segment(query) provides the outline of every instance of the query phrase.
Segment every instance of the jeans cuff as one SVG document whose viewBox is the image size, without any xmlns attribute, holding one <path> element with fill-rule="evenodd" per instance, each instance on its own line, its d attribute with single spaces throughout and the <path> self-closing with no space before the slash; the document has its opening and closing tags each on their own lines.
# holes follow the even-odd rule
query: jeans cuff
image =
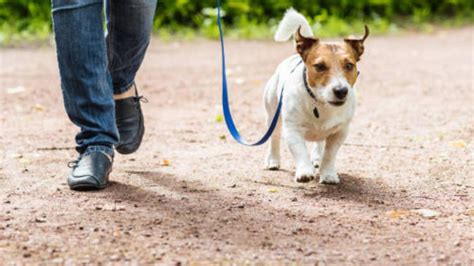
<svg viewBox="0 0 474 266">
<path fill-rule="evenodd" d="M 118 88 L 114 88 L 114 95 L 121 94 L 127 91 L 131 88 L 136 86 L 135 83 L 135 81 L 133 81 L 131 82 L 125 86 L 122 86 Z"/>
<path fill-rule="evenodd" d="M 83 154 L 91 153 L 92 152 L 104 152 L 109 155 L 113 158 L 114 156 L 114 152 L 113 148 L 106 146 L 102 146 L 96 145 L 98 146 L 88 146 Z"/>
</svg>

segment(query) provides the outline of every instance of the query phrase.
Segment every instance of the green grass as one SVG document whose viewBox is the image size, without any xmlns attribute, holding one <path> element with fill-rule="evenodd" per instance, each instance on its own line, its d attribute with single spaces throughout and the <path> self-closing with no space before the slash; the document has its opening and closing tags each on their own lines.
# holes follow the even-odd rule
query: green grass
<svg viewBox="0 0 474 266">
<path fill-rule="evenodd" d="M 304 0 L 222 0 L 222 8 L 226 29 L 226 37 L 236 39 L 271 39 L 279 20 L 287 8 L 292 6 L 303 13 L 309 19 L 315 33 L 319 37 L 325 37 L 345 36 L 360 32 L 366 22 L 369 26 L 373 34 L 397 33 L 407 31 L 414 31 L 430 32 L 439 27 L 450 27 L 474 24 L 474 0 L 336 0 L 326 1 Z M 155 32 L 164 40 L 178 39 L 185 40 L 204 37 L 214 39 L 218 37 L 216 22 L 216 0 L 158 0 L 154 22 Z M 43 43 L 51 39 L 51 0 L 0 0 L 0 45 L 11 45 L 35 42 Z"/>
<path fill-rule="evenodd" d="M 343 37 L 351 35 L 359 35 L 363 34 L 364 25 L 367 24 L 372 35 L 395 34 L 402 34 L 406 32 L 410 32 L 431 33 L 437 29 L 442 29 L 456 28 L 474 25 L 472 21 L 468 19 L 445 19 L 439 18 L 435 20 L 416 23 L 399 18 L 396 22 L 391 22 L 385 19 L 377 18 L 371 20 L 367 22 L 359 21 L 346 21 L 337 17 L 331 17 L 322 22 L 314 20 L 310 22 L 316 37 L 323 38 Z M 244 21 L 235 26 L 228 27 L 224 26 L 225 37 L 231 39 L 256 40 L 272 40 L 275 31 L 277 27 L 277 22 L 265 24 L 258 24 Z M 163 41 L 184 40 L 192 40 L 198 38 L 218 39 L 219 34 L 216 22 L 205 26 L 198 29 L 194 29 L 187 27 L 165 27 L 155 30 L 155 34 Z"/>
<path fill-rule="evenodd" d="M 365 23 L 369 26 L 372 35 L 389 34 L 399 34 L 408 31 L 430 33 L 439 28 L 445 28 L 460 27 L 474 24 L 473 18 L 458 17 L 447 19 L 442 17 L 432 18 L 428 21 L 420 21 L 414 18 L 410 19 L 399 18 L 392 21 L 375 16 L 367 22 L 359 20 L 348 21 L 335 16 L 330 16 L 320 15 L 310 20 L 315 36 L 322 38 L 341 37 L 345 36 L 362 34 Z M 50 23 L 39 20 L 34 23 L 31 23 L 24 27 L 6 23 L 0 24 L 0 46 L 13 46 L 50 45 L 52 37 Z M 163 26 L 155 29 L 154 34 L 164 42 L 177 40 L 186 41 L 202 38 L 217 39 L 219 34 L 215 18 L 209 18 L 203 22 L 201 27 L 197 28 L 173 25 L 174 26 Z M 226 38 L 234 39 L 255 40 L 271 40 L 278 24 L 278 20 L 272 19 L 266 24 L 256 22 L 245 19 L 241 19 L 236 21 L 234 26 L 228 26 L 224 25 Z"/>
<path fill-rule="evenodd" d="M 0 25 L 0 46 L 21 46 L 38 45 L 49 44 L 51 37 L 51 31 L 49 23 L 42 23 L 37 27 L 33 29 L 27 29 L 19 31 L 16 27 L 11 26 L 7 24 Z"/>
</svg>

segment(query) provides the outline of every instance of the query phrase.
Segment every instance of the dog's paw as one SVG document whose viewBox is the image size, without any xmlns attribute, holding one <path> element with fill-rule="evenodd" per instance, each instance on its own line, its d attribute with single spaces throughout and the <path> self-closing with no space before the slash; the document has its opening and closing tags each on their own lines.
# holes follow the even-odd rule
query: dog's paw
<svg viewBox="0 0 474 266">
<path fill-rule="evenodd" d="M 319 148 L 320 145 L 324 145 L 320 143 L 319 143 L 314 146 L 312 151 L 311 154 L 311 162 L 314 167 L 315 168 L 319 168 L 321 163 L 322 156 L 322 152 Z"/>
<path fill-rule="evenodd" d="M 340 179 L 338 175 L 335 173 L 331 174 L 329 174 L 321 175 L 320 178 L 319 183 L 324 184 L 328 184 L 332 185 L 340 183 Z"/>
<path fill-rule="evenodd" d="M 265 162 L 265 169 L 275 171 L 280 169 L 280 164 L 279 160 L 273 159 L 267 159 Z"/>
<path fill-rule="evenodd" d="M 267 164 L 266 163 L 265 168 L 266 170 L 275 171 L 280 169 L 280 167 L 279 163 L 275 162 L 271 162 Z"/>
<path fill-rule="evenodd" d="M 311 167 L 307 167 L 309 168 L 298 169 L 296 172 L 295 177 L 295 181 L 301 183 L 305 183 L 310 181 L 314 179 L 314 169 Z"/>
</svg>

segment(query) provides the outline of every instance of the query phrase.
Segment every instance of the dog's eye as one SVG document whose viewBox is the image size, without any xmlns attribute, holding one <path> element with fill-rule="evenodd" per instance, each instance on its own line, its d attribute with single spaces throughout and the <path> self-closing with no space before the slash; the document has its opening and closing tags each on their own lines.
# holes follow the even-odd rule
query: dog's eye
<svg viewBox="0 0 474 266">
<path fill-rule="evenodd" d="M 345 65 L 345 69 L 348 71 L 352 71 L 354 68 L 354 64 L 350 63 L 346 63 Z"/>
<path fill-rule="evenodd" d="M 315 64 L 314 67 L 317 72 L 323 72 L 327 70 L 327 68 L 325 64 L 323 63 L 317 63 L 319 64 Z"/>
</svg>

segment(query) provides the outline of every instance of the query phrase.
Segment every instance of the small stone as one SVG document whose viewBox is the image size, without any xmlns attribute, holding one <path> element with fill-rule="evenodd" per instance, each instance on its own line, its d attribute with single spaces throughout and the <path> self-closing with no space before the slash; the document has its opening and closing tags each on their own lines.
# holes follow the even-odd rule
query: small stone
<svg viewBox="0 0 474 266">
<path fill-rule="evenodd" d="M 36 223 L 45 223 L 46 221 L 47 220 L 43 217 L 36 217 L 35 220 Z"/>
<path fill-rule="evenodd" d="M 440 212 L 428 209 L 414 209 L 416 210 L 411 210 L 412 213 L 415 213 L 420 215 L 425 218 L 433 218 L 438 216 L 442 214 Z"/>
</svg>

